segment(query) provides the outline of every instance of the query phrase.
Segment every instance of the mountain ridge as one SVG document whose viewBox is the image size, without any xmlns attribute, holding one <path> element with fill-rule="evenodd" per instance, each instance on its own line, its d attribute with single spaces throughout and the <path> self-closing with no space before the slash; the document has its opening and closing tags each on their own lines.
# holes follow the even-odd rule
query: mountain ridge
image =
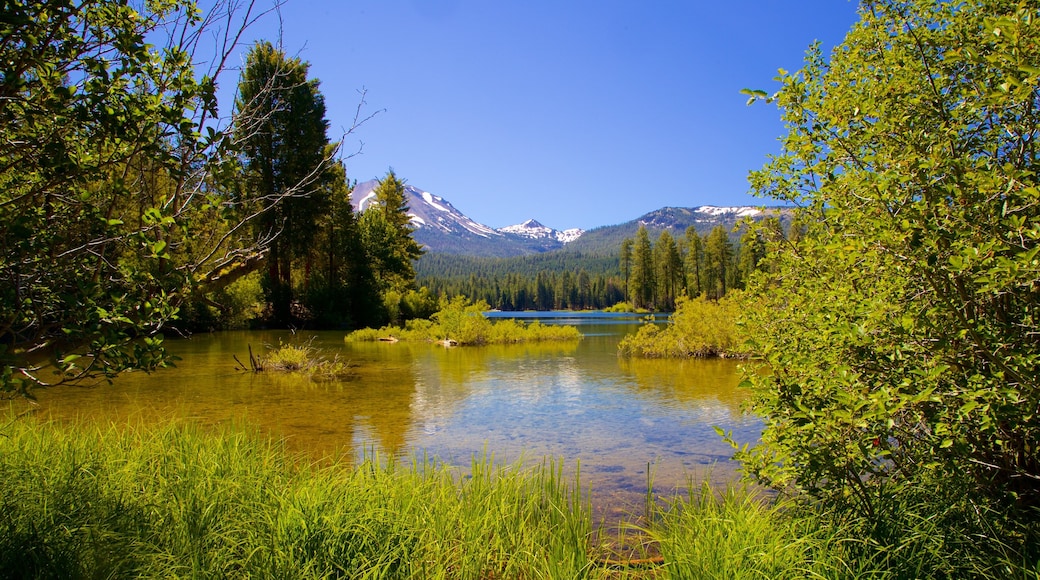
<svg viewBox="0 0 1040 580">
<path fill-rule="evenodd" d="M 633 237 L 641 224 L 654 236 L 667 229 L 676 237 L 684 235 L 687 228 L 692 226 L 701 236 L 720 225 L 732 231 L 744 218 L 759 219 L 772 215 L 784 219 L 790 210 L 782 207 L 728 206 L 705 205 L 690 207 L 667 207 L 652 211 L 627 222 L 584 230 L 577 228 L 559 230 L 545 226 L 533 218 L 515 225 L 495 229 L 469 218 L 444 198 L 405 183 L 405 196 L 414 230 L 413 237 L 431 253 L 480 257 L 512 257 L 560 251 L 602 255 L 616 252 L 623 238 Z M 373 179 L 355 185 L 351 195 L 352 206 L 360 212 L 368 208 L 375 198 L 374 191 L 379 182 Z"/>
<path fill-rule="evenodd" d="M 446 199 L 405 183 L 405 196 L 409 216 L 415 229 L 413 238 L 429 251 L 436 252 L 493 257 L 505 257 L 541 253 L 561 248 L 582 235 L 585 231 L 575 228 L 561 231 L 543 225 L 536 220 L 530 219 L 523 223 L 496 229 L 473 220 L 457 209 Z M 350 200 L 356 211 L 361 212 L 368 208 L 375 199 L 374 189 L 378 186 L 378 179 L 355 184 Z"/>
</svg>

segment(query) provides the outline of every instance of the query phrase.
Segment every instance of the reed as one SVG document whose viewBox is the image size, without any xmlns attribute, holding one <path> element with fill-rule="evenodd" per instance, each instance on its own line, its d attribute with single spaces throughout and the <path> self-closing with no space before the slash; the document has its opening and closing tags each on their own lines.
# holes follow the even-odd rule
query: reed
<svg viewBox="0 0 1040 580">
<path fill-rule="evenodd" d="M 561 464 L 551 461 L 532 468 L 494 465 L 491 459 L 474 459 L 465 478 L 456 470 L 417 459 L 410 465 L 372 454 L 354 466 L 313 464 L 244 428 L 209 431 L 186 423 L 147 428 L 56 425 L 29 418 L 7 423 L 0 444 L 0 577 L 144 577 L 447 578 L 588 577 L 595 568 L 590 549 L 595 540 L 588 511 L 576 486 L 565 480 Z"/>
<path fill-rule="evenodd" d="M 983 530 L 974 528 L 962 534 L 963 543 L 951 543 L 946 523 L 911 517 L 920 506 L 892 506 L 895 514 L 910 514 L 886 536 L 877 531 L 882 523 L 807 510 L 805 506 L 769 499 L 739 488 L 719 489 L 691 484 L 686 493 L 658 505 L 649 479 L 646 511 L 619 541 L 638 548 L 611 553 L 611 542 L 593 524 L 578 474 L 566 477 L 562 462 L 548 459 L 539 464 L 497 465 L 491 455 L 475 458 L 465 471 L 418 457 L 407 463 L 371 452 L 352 464 L 310 461 L 244 425 L 207 429 L 187 421 L 145 426 L 53 423 L 29 415 L 0 419 L 0 578 L 178 577 L 329 578 L 874 578 L 947 577 L 958 570 L 974 577 L 1040 578 L 1040 567 L 1034 553 L 1013 549 L 1011 542 L 985 544 L 985 551 L 972 548 Z M 1007 544 L 1006 553 L 991 549 Z"/>
<path fill-rule="evenodd" d="M 644 532 L 657 542 L 669 578 L 759 578 L 782 579 L 859 577 L 868 570 L 851 571 L 845 561 L 840 538 L 802 514 L 791 513 L 787 504 L 775 502 L 747 489 L 735 487 L 719 490 L 704 482 L 699 488 L 692 483 L 684 496 L 676 497 L 658 512 L 655 523 Z"/>
</svg>

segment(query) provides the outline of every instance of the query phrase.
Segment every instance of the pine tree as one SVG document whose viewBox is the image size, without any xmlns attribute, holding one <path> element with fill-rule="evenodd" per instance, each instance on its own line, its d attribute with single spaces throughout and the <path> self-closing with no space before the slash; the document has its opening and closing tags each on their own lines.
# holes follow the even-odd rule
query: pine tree
<svg viewBox="0 0 1040 580">
<path fill-rule="evenodd" d="M 629 289 L 630 277 L 632 262 L 633 242 L 631 238 L 625 238 L 621 243 L 619 264 L 624 285 L 624 301 L 630 300 Z"/>
<path fill-rule="evenodd" d="M 642 224 L 637 232 L 633 250 L 632 268 L 630 282 L 631 298 L 634 306 L 640 308 L 654 308 L 654 299 L 656 288 L 653 248 L 646 229 Z"/>
<path fill-rule="evenodd" d="M 362 214 L 361 222 L 366 251 L 371 259 L 383 292 L 391 291 L 402 292 L 414 287 L 415 281 L 414 261 L 423 255 L 422 247 L 412 238 L 412 228 L 405 195 L 405 184 L 391 169 L 374 190 L 376 203 Z"/>
<path fill-rule="evenodd" d="M 716 300 L 724 296 L 732 282 L 734 273 L 732 265 L 733 255 L 733 248 L 725 228 L 717 225 L 708 235 L 704 242 L 705 252 L 705 291 L 710 299 Z"/>
<path fill-rule="evenodd" d="M 655 270 L 657 281 L 657 298 L 656 303 L 660 308 L 672 311 L 682 286 L 681 280 L 683 272 L 682 258 L 674 239 L 667 229 L 662 231 L 654 248 L 655 262 Z"/>
<path fill-rule="evenodd" d="M 270 238 L 266 285 L 267 297 L 273 308 L 272 319 L 278 324 L 287 324 L 291 318 L 290 306 L 294 297 L 292 270 L 294 261 L 308 254 L 320 220 L 329 209 L 329 192 L 324 181 L 329 174 L 325 169 L 332 159 L 328 156 L 324 99 L 318 89 L 318 80 L 307 80 L 308 64 L 298 59 L 288 57 L 269 42 L 260 42 L 250 50 L 241 76 L 236 106 L 240 120 L 238 137 L 243 149 L 249 185 L 262 207 L 250 207 L 246 210 L 261 212 L 258 235 Z M 278 205 L 264 205 L 278 200 Z"/>
<path fill-rule="evenodd" d="M 314 272 L 307 289 L 306 305 L 315 317 L 315 325 L 326 327 L 350 327 L 374 325 L 383 322 L 372 314 L 378 312 L 380 300 L 373 272 L 363 248 L 359 223 L 350 201 L 352 187 L 348 184 L 342 162 L 338 161 L 329 166 L 328 182 L 330 203 L 329 211 L 321 222 L 309 261 L 314 261 Z"/>
<path fill-rule="evenodd" d="M 695 298 L 699 296 L 705 291 L 704 281 L 704 247 L 702 239 L 694 227 L 690 225 L 685 232 L 686 243 L 686 250 L 684 258 L 684 268 L 686 283 L 686 292 L 688 296 Z"/>
</svg>

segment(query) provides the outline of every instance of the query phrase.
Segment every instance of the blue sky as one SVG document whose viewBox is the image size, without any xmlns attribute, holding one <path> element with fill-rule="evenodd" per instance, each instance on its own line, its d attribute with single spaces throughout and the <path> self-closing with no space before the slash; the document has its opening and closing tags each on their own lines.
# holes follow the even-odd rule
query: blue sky
<svg viewBox="0 0 1040 580">
<path fill-rule="evenodd" d="M 806 48 L 817 39 L 828 49 L 839 43 L 856 19 L 857 2 L 846 0 L 643 1 L 289 0 L 281 9 L 281 22 L 272 14 L 251 29 L 251 37 L 277 40 L 280 25 L 284 50 L 309 62 L 311 76 L 320 79 L 334 140 L 351 125 L 362 89 L 367 90 L 365 112 L 380 112 L 345 140 L 346 153 L 363 146 L 361 153 L 346 161 L 349 178 L 361 181 L 382 176 L 390 167 L 410 184 L 447 199 L 469 217 L 496 228 L 533 218 L 559 229 L 617 224 L 665 206 L 763 204 L 748 194 L 747 171 L 762 167 L 768 154 L 777 152 L 783 129 L 777 108 L 765 104 L 746 107 L 742 87 L 774 91 L 777 68 L 800 69 Z"/>
</svg>

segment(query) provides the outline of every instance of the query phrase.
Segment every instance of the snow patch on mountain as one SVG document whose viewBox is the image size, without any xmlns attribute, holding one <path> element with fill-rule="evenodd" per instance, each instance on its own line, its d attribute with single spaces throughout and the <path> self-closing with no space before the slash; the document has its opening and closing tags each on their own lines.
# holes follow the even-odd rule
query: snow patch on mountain
<svg viewBox="0 0 1040 580">
<path fill-rule="evenodd" d="M 354 205 L 357 211 L 363 211 L 369 207 L 375 201 L 376 195 L 374 191 L 369 191 L 367 194 L 360 197 Z"/>
<path fill-rule="evenodd" d="M 566 244 L 574 241 L 581 237 L 585 232 L 585 230 L 578 228 L 572 228 L 561 231 L 558 231 L 555 238 L 562 243 Z"/>
<path fill-rule="evenodd" d="M 545 226 L 533 219 L 529 219 L 523 223 L 499 228 L 500 232 L 513 234 L 531 238 L 545 238 L 551 236 L 552 229 Z"/>
<path fill-rule="evenodd" d="M 494 229 L 474 221 L 468 218 L 460 222 L 463 227 L 474 233 L 485 237 L 489 237 L 498 233 Z"/>
<path fill-rule="evenodd" d="M 446 199 L 405 183 L 405 204 L 416 241 L 437 251 L 456 252 L 462 249 L 489 248 L 488 255 L 515 255 L 557 249 L 577 239 L 586 232 L 576 228 L 561 231 L 546 226 L 534 220 L 500 229 L 496 229 L 473 220 L 457 209 Z M 355 185 L 351 195 L 352 204 L 357 212 L 362 212 L 378 203 L 374 190 L 379 184 L 378 180 L 369 180 Z"/>
<path fill-rule="evenodd" d="M 561 231 L 545 226 L 532 218 L 520 224 L 499 228 L 499 232 L 511 234 L 532 239 L 546 239 L 555 240 L 565 244 L 575 240 L 583 234 L 584 230 L 576 228 Z"/>
<path fill-rule="evenodd" d="M 758 208 L 746 206 L 734 207 L 723 207 L 706 205 L 695 208 L 695 212 L 707 214 L 713 216 L 718 216 L 726 214 L 734 214 L 739 217 L 757 216 L 761 214 L 762 210 Z"/>
<path fill-rule="evenodd" d="M 424 201 L 432 207 L 440 211 L 448 212 L 449 210 L 437 202 L 443 202 L 443 199 L 433 195 L 428 192 L 422 191 L 421 196 Z"/>
</svg>

